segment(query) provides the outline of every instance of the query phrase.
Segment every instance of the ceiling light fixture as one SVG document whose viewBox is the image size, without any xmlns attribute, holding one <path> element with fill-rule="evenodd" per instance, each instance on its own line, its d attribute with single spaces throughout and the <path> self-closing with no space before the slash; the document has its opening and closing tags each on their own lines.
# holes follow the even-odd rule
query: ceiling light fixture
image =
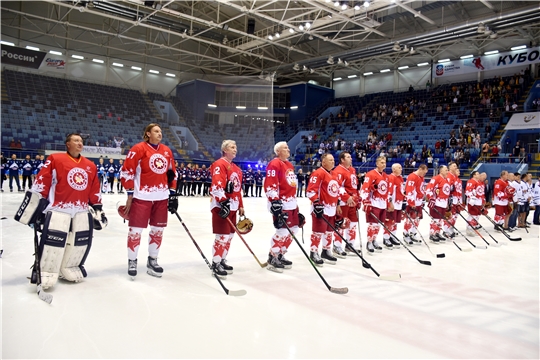
<svg viewBox="0 0 540 360">
<path fill-rule="evenodd" d="M 495 50 L 491 51 L 488 51 L 483 54 L 485 55 L 489 55 L 498 54 L 499 52 L 499 50 Z"/>
<path fill-rule="evenodd" d="M 367 8 L 370 6 L 370 2 L 368 1 L 364 1 L 363 6 Z"/>
<path fill-rule="evenodd" d="M 389 69 L 384 69 L 380 71 L 380 73 L 384 73 L 392 71 Z"/>
<path fill-rule="evenodd" d="M 327 62 L 328 64 L 333 65 L 334 63 L 333 56 L 329 56 Z"/>
<path fill-rule="evenodd" d="M 451 60 L 448 58 L 447 59 L 443 59 L 437 61 L 440 63 L 448 62 Z"/>
<path fill-rule="evenodd" d="M 400 51 L 401 49 L 399 42 L 395 42 L 393 48 L 394 51 Z"/>
<path fill-rule="evenodd" d="M 362 75 L 366 76 L 373 75 L 373 72 L 367 72 Z"/>
<path fill-rule="evenodd" d="M 296 32 L 295 31 L 293 28 L 289 28 L 289 32 L 292 33 Z"/>
<path fill-rule="evenodd" d="M 527 47 L 526 45 L 522 45 L 520 46 L 512 47 L 511 50 L 513 51 L 517 50 L 526 49 Z"/>
<path fill-rule="evenodd" d="M 303 65 L 303 71 L 307 71 L 310 70 L 306 67 L 308 66 Z"/>
<path fill-rule="evenodd" d="M 91 61 L 98 63 L 104 63 L 104 60 L 98 59 L 94 59 Z"/>
<path fill-rule="evenodd" d="M 153 69 L 149 70 L 149 72 L 155 74 L 159 74 L 159 71 L 155 70 L 151 70 Z"/>
<path fill-rule="evenodd" d="M 63 55 L 62 52 L 51 50 L 50 49 L 49 53 L 55 55 Z"/>
<path fill-rule="evenodd" d="M 418 67 L 430 65 L 429 64 L 428 62 L 425 62 L 417 64 Z"/>
<path fill-rule="evenodd" d="M 299 25 L 299 30 L 302 31 L 304 30 L 304 26 L 302 25 L 303 24 Z"/>
<path fill-rule="evenodd" d="M 305 28 L 308 29 L 311 27 L 311 23 L 307 22 L 305 24 Z"/>
<path fill-rule="evenodd" d="M 465 56 L 460 56 L 460 59 L 464 59 L 473 58 L 473 55 L 463 55 Z"/>
<path fill-rule="evenodd" d="M 32 46 L 26 46 L 26 49 L 37 51 L 41 50 L 40 49 L 36 47 Z"/>
<path fill-rule="evenodd" d="M 340 2 L 339 1 L 335 1 L 334 4 L 335 7 L 339 7 L 340 6 Z"/>
<path fill-rule="evenodd" d="M 349 78 L 355 78 L 358 76 L 355 74 L 353 75 L 346 76 Z"/>
<path fill-rule="evenodd" d="M 83 56 L 77 55 L 72 55 L 72 58 L 83 60 L 85 58 Z"/>
<path fill-rule="evenodd" d="M 332 81 L 337 81 L 342 80 L 342 77 L 337 77 L 332 79 L 334 80 Z"/>
<path fill-rule="evenodd" d="M 15 46 L 15 44 L 11 42 L 5 41 L 0 41 L 0 42 L 2 45 Z"/>
<path fill-rule="evenodd" d="M 361 8 L 362 7 L 358 4 L 355 4 L 354 9 L 354 10 L 359 11 Z"/>
<path fill-rule="evenodd" d="M 293 67 L 294 70 L 297 71 L 301 68 L 300 67 L 298 63 L 295 63 L 295 65 Z"/>
<path fill-rule="evenodd" d="M 410 67 L 408 66 L 401 66 L 397 68 L 399 69 L 397 70 L 402 70 L 407 69 Z"/>
<path fill-rule="evenodd" d="M 482 23 L 481 22 L 478 26 L 477 31 L 479 33 L 484 33 L 485 31 L 485 25 Z"/>
<path fill-rule="evenodd" d="M 411 47 L 409 52 L 411 55 L 416 54 L 416 49 L 415 51 L 414 47 Z"/>
<path fill-rule="evenodd" d="M 133 66 L 131 66 L 131 69 L 139 71 L 143 70 L 142 69 L 141 67 Z"/>
<path fill-rule="evenodd" d="M 276 38 L 280 38 L 280 36 L 279 32 L 276 32 L 275 35 Z"/>
</svg>

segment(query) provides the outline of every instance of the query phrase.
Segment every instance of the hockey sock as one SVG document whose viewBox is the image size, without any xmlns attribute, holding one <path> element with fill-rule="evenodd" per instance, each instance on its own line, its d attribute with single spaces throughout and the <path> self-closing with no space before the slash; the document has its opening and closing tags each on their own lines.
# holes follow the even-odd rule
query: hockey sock
<svg viewBox="0 0 540 360">
<path fill-rule="evenodd" d="M 148 241 L 149 241 L 148 248 L 149 256 L 154 257 L 152 258 L 157 258 L 162 241 L 164 228 L 162 227 L 150 226 L 150 229 Z"/>
<path fill-rule="evenodd" d="M 134 227 L 130 227 L 128 231 L 128 237 L 127 241 L 128 251 L 128 259 L 131 260 L 136 260 L 137 258 L 139 248 L 141 240 L 141 236 L 143 229 L 143 228 Z"/>
<path fill-rule="evenodd" d="M 367 232 L 367 238 L 369 242 L 373 242 L 376 238 L 378 234 L 380 229 L 380 225 L 378 224 L 372 223 L 368 223 Z"/>
<path fill-rule="evenodd" d="M 334 236 L 334 233 L 332 232 L 327 232 L 329 231 L 325 232 L 323 239 L 322 248 L 326 250 L 330 249 L 332 245 L 332 240 Z"/>
<path fill-rule="evenodd" d="M 228 242 L 229 234 L 216 234 L 213 246 L 212 253 L 212 259 L 214 263 L 219 263 L 226 255 Z"/>
<path fill-rule="evenodd" d="M 318 252 L 319 245 L 323 236 L 323 233 L 312 233 L 311 238 L 311 242 L 310 251 L 313 252 Z"/>
</svg>

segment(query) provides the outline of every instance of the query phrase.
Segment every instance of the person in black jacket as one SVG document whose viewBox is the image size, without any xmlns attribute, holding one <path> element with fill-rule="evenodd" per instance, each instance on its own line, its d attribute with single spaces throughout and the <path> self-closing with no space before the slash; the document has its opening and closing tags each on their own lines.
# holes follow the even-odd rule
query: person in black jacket
<svg viewBox="0 0 540 360">
<path fill-rule="evenodd" d="M 306 178 L 306 177 L 303 173 L 302 169 L 299 169 L 297 175 L 297 185 L 298 183 L 297 192 L 297 197 L 302 197 L 303 188 L 305 184 Z"/>
</svg>

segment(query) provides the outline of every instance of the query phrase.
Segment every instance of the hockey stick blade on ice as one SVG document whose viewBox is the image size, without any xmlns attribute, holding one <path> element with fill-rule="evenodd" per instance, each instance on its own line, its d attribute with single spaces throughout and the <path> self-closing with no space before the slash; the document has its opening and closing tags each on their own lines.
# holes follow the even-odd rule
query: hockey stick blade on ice
<svg viewBox="0 0 540 360">
<path fill-rule="evenodd" d="M 521 237 L 515 238 L 511 237 L 502 227 L 496 223 L 495 222 L 492 218 L 487 215 L 483 215 L 495 226 L 499 226 L 500 230 L 501 233 L 511 241 L 521 241 L 522 239 Z"/>
<path fill-rule="evenodd" d="M 202 251 L 193 237 L 185 224 L 178 213 L 176 212 L 174 213 L 179 220 L 183 226 L 188 235 L 197 249 L 209 268 L 213 273 L 214 276 L 226 294 L 232 296 L 241 296 L 246 295 L 247 291 L 245 290 L 230 290 L 226 288 L 219 277 L 212 268 L 211 264 L 209 262 Z"/>
<path fill-rule="evenodd" d="M 495 247 L 500 247 L 500 243 L 499 245 L 497 241 L 493 244 L 489 243 L 474 226 L 472 226 L 471 222 L 469 222 L 459 211 L 458 214 L 468 225 L 488 246 Z"/>
<path fill-rule="evenodd" d="M 339 236 L 349 249 L 351 249 L 362 261 L 362 263 L 363 267 L 371 269 L 379 279 L 383 280 L 394 281 L 400 281 L 401 277 L 401 274 L 400 274 L 393 276 L 382 276 L 373 268 L 371 264 L 366 261 L 354 248 L 350 245 L 330 222 L 323 216 L 323 218 L 322 218 L 333 231 Z"/>
<path fill-rule="evenodd" d="M 426 241 L 420 232 L 418 232 L 422 240 L 432 255 L 438 258 L 445 258 L 445 254 L 444 253 L 434 254 Z M 406 211 L 402 211 L 413 225 L 414 223 L 413 221 Z"/>
<path fill-rule="evenodd" d="M 267 267 L 268 263 L 267 262 L 263 263 L 261 263 L 257 257 L 251 249 L 238 230 L 231 220 L 227 217 L 227 220 L 231 226 L 235 229 L 235 231 L 238 235 L 247 248 L 248 250 L 253 256 L 261 268 L 263 268 Z"/>
<path fill-rule="evenodd" d="M 409 248 L 408 246 L 407 246 L 389 230 L 387 226 L 382 222 L 371 212 L 370 213 L 370 214 L 389 234 L 398 242 L 421 264 L 431 266 L 431 262 L 428 260 L 422 260 L 417 257 Z"/>
<path fill-rule="evenodd" d="M 449 225 L 461 236 L 470 244 L 475 248 L 478 249 L 487 249 L 487 246 L 481 245 L 476 245 L 472 242 L 462 233 L 453 225 L 446 219 L 444 215 L 441 214 L 438 210 L 434 208 L 434 210 L 441 218 L 441 219 Z M 431 218 L 433 219 L 427 210 L 424 209 L 426 208 L 422 208 L 430 217 Z"/>
<path fill-rule="evenodd" d="M 281 220 L 282 220 L 284 225 L 301 250 L 325 285 L 330 292 L 338 294 L 346 294 L 348 293 L 348 289 L 347 287 L 339 288 L 331 287 L 316 267 L 294 234 L 290 228 L 287 224 L 285 219 L 280 215 Z"/>
</svg>

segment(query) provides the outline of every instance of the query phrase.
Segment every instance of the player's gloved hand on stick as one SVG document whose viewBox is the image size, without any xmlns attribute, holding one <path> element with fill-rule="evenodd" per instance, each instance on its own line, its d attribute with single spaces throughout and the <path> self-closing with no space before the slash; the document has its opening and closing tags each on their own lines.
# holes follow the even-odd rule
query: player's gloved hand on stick
<svg viewBox="0 0 540 360">
<path fill-rule="evenodd" d="M 435 200 L 436 199 L 433 198 L 429 199 L 428 203 L 428 207 L 431 209 L 435 207 Z"/>
<path fill-rule="evenodd" d="M 220 203 L 221 208 L 218 214 L 221 218 L 225 219 L 229 216 L 230 212 L 230 201 L 231 200 L 227 199 L 221 202 Z"/>
<path fill-rule="evenodd" d="M 282 215 L 282 207 L 283 209 L 282 201 L 280 200 L 275 200 L 271 202 L 271 205 L 270 210 L 273 216 L 278 217 L 280 216 L 278 215 Z"/>
<path fill-rule="evenodd" d="M 168 202 L 168 211 L 172 214 L 176 213 L 178 208 L 179 203 L 178 202 L 178 195 L 175 191 L 171 190 L 169 195 Z"/>
<path fill-rule="evenodd" d="M 100 230 L 104 228 L 108 225 L 108 220 L 104 213 L 102 208 L 102 204 L 97 204 L 93 205 L 90 205 L 90 206 L 89 210 L 92 215 L 93 219 L 94 230 Z"/>
<path fill-rule="evenodd" d="M 324 210 L 324 205 L 319 202 L 321 201 L 317 200 L 313 203 L 314 210 L 313 211 L 317 218 L 323 218 Z"/>
<path fill-rule="evenodd" d="M 362 203 L 363 203 L 364 208 L 364 212 L 367 214 L 369 214 L 370 213 L 372 209 L 371 208 L 371 201 L 368 199 L 364 199 Z"/>
</svg>

